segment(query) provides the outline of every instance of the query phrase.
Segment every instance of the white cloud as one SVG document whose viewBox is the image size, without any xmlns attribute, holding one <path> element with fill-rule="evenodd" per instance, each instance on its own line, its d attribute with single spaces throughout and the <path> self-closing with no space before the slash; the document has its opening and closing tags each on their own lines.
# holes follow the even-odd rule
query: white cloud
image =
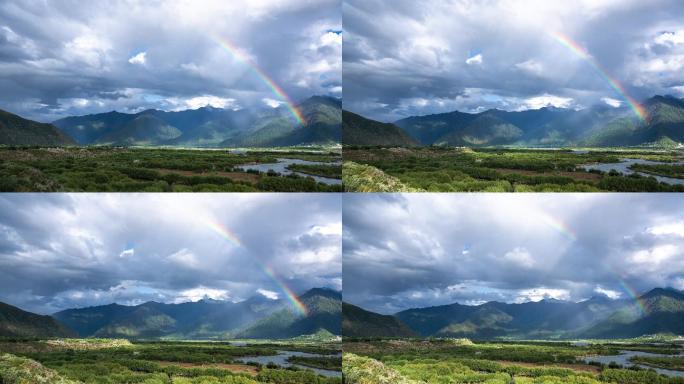
<svg viewBox="0 0 684 384">
<path fill-rule="evenodd" d="M 483 58 L 481 54 L 475 54 L 477 55 L 468 58 L 465 62 L 466 64 L 471 65 L 478 64 L 478 65 L 483 63 Z"/>
<path fill-rule="evenodd" d="M 638 264 L 642 264 L 650 268 L 656 268 L 660 264 L 669 260 L 674 257 L 682 254 L 682 249 L 672 244 L 665 244 L 663 245 L 659 245 L 652 248 L 638 251 L 632 254 L 629 259 L 630 261 Z"/>
<path fill-rule="evenodd" d="M 570 294 L 568 290 L 564 289 L 557 289 L 551 288 L 539 287 L 537 288 L 527 289 L 519 291 L 515 302 L 522 303 L 531 301 L 536 302 L 545 299 L 567 300 L 570 298 Z"/>
<path fill-rule="evenodd" d="M 328 46 L 342 46 L 342 34 L 329 31 L 325 32 L 327 33 L 322 34 L 317 42 L 311 44 L 310 49 L 317 49 Z"/>
<path fill-rule="evenodd" d="M 285 104 L 285 102 L 283 101 L 277 100 L 270 98 L 263 98 L 262 101 L 268 106 L 272 108 L 277 108 L 280 106 Z"/>
<path fill-rule="evenodd" d="M 67 58 L 84 63 L 93 68 L 100 69 L 104 67 L 108 59 L 107 52 L 111 50 L 111 44 L 106 40 L 95 35 L 83 35 L 77 37 L 70 41 L 64 44 L 65 56 Z"/>
<path fill-rule="evenodd" d="M 136 251 L 132 248 L 128 249 L 127 249 L 121 252 L 119 255 L 120 258 L 125 258 L 129 257 L 134 256 L 135 252 Z"/>
<path fill-rule="evenodd" d="M 199 267 L 199 260 L 196 255 L 187 249 L 181 249 L 168 257 L 169 260 L 173 262 L 181 265 L 186 267 L 195 268 Z"/>
<path fill-rule="evenodd" d="M 563 97 L 546 94 L 542 95 L 533 97 L 523 100 L 523 109 L 539 109 L 543 107 L 570 108 L 573 102 L 573 99 L 568 97 Z"/>
<path fill-rule="evenodd" d="M 515 67 L 523 71 L 536 75 L 541 75 L 543 72 L 543 65 L 539 62 L 535 60 L 531 59 L 526 61 L 515 64 Z"/>
<path fill-rule="evenodd" d="M 596 286 L 594 290 L 594 292 L 604 295 L 611 299 L 619 299 L 622 295 L 622 293 L 618 291 L 607 289 L 600 286 Z"/>
<path fill-rule="evenodd" d="M 208 288 L 203 286 L 198 286 L 198 287 L 182 291 L 181 291 L 179 296 L 175 298 L 174 303 L 182 303 L 190 301 L 195 302 L 203 299 L 222 300 L 230 300 L 230 295 L 229 290 Z"/>
<path fill-rule="evenodd" d="M 312 235 L 317 235 L 332 236 L 330 235 L 342 236 L 342 223 L 331 223 L 326 225 L 316 225 L 311 227 L 307 234 Z"/>
<path fill-rule="evenodd" d="M 672 223 L 665 224 L 649 227 L 646 231 L 651 234 L 658 236 L 669 235 L 673 235 L 677 236 L 684 237 L 684 222 L 674 222 Z"/>
<path fill-rule="evenodd" d="M 504 260 L 508 261 L 526 268 L 530 268 L 535 265 L 535 261 L 526 248 L 517 247 L 516 248 L 508 252 L 503 256 Z"/>
<path fill-rule="evenodd" d="M 276 300 L 279 298 L 279 294 L 276 292 L 264 289 L 258 289 L 257 292 L 267 298 L 272 300 Z"/>
<path fill-rule="evenodd" d="M 132 64 L 136 64 L 144 66 L 146 65 L 146 58 L 147 52 L 142 52 L 138 53 L 130 58 L 129 58 L 128 62 Z"/>
<path fill-rule="evenodd" d="M 618 108 L 622 105 L 622 101 L 615 99 L 607 97 L 604 97 L 600 99 L 606 104 L 614 108 Z"/>
<path fill-rule="evenodd" d="M 680 30 L 678 31 L 669 31 L 661 33 L 654 38 L 654 42 L 657 44 L 670 45 L 670 46 L 680 44 L 684 44 L 684 30 Z"/>
<path fill-rule="evenodd" d="M 176 111 L 188 109 L 196 109 L 209 106 L 215 108 L 232 109 L 234 110 L 241 109 L 234 98 L 227 98 L 210 95 L 204 95 L 202 96 L 198 96 L 185 99 L 177 98 L 169 98 L 165 100 L 170 105 L 172 110 Z"/>
</svg>

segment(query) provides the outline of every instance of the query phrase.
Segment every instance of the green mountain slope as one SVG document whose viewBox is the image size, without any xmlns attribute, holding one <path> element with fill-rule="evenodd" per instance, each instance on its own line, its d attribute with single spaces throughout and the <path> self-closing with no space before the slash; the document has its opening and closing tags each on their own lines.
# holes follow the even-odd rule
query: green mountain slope
<svg viewBox="0 0 684 384">
<path fill-rule="evenodd" d="M 616 108 L 600 105 L 580 110 L 575 110 L 546 107 L 534 110 L 514 111 L 489 110 L 477 113 L 454 112 L 422 116 L 414 116 L 394 122 L 423 145 L 443 144 L 461 146 L 515 145 L 528 146 L 619 146 L 664 145 L 672 146 L 684 142 L 684 100 L 669 96 L 654 96 L 643 103 L 649 118 L 645 121 L 638 119 L 632 110 L 626 107 Z"/>
<path fill-rule="evenodd" d="M 37 338 L 60 337 L 70 337 L 75 336 L 75 333 L 53 318 L 49 316 L 39 315 L 25 311 L 5 303 L 0 303 L 0 336 L 7 337 L 26 337 Z"/>
<path fill-rule="evenodd" d="M 176 138 L 182 135 L 182 131 L 175 127 L 166 123 L 165 121 L 151 113 L 143 112 L 115 131 L 111 131 L 98 139 L 96 144 L 127 145 L 159 145 Z"/>
<path fill-rule="evenodd" d="M 62 131 L 72 136 L 80 145 L 101 144 L 129 146 L 142 145 L 195 146 L 193 147 L 286 146 L 304 144 L 318 144 L 339 143 L 341 139 L 341 100 L 323 96 L 314 96 L 305 100 L 297 106 L 307 122 L 303 125 L 298 124 L 287 107 L 269 108 L 262 106 L 234 110 L 215 108 L 209 106 L 191 110 L 169 112 L 157 110 L 148 110 L 133 114 L 113 112 L 83 116 L 67 117 L 54 122 Z"/>
<path fill-rule="evenodd" d="M 263 116 L 255 122 L 248 132 L 243 133 L 240 137 L 224 141 L 221 145 L 229 147 L 250 146 L 264 147 L 339 143 L 342 135 L 342 123 L 341 100 L 323 96 L 314 96 L 300 103 L 298 107 L 304 116 L 305 124 L 301 125 L 295 124 L 289 110 L 283 106 Z"/>
<path fill-rule="evenodd" d="M 411 309 L 394 314 L 410 328 L 422 336 L 463 337 L 478 339 L 487 339 L 501 337 L 525 339 L 574 338 L 578 337 L 597 338 L 623 338 L 662 333 L 684 334 L 684 293 L 675 290 L 657 288 L 639 297 L 639 305 L 632 301 L 622 300 L 613 300 L 601 296 L 577 303 L 552 300 L 514 304 L 491 302 L 475 306 L 457 304 Z"/>
<path fill-rule="evenodd" d="M 383 315 L 375 313 L 347 303 L 343 303 L 342 311 L 343 315 L 342 326 L 342 334 L 346 337 L 414 337 L 418 335 L 395 317 L 390 315 Z"/>
<path fill-rule="evenodd" d="M 309 312 L 304 315 L 289 307 L 280 310 L 237 333 L 237 337 L 246 338 L 286 338 L 317 333 L 322 329 L 336 335 L 341 335 L 341 318 L 342 314 L 341 301 L 341 293 L 327 289 L 312 289 L 299 298 Z"/>
<path fill-rule="evenodd" d="M 285 338 L 311 334 L 323 329 L 339 335 L 341 322 L 340 305 L 339 292 L 322 289 L 313 289 L 303 294 L 300 298 L 310 310 L 308 316 L 301 316 L 282 300 L 271 300 L 259 295 L 245 301 L 236 303 L 206 299 L 195 302 L 176 304 L 169 304 L 150 302 L 135 306 L 124 306 L 116 304 L 78 309 L 70 309 L 57 313 L 53 316 L 79 333 L 80 337 L 147 338 L 157 338 L 162 337 L 182 339 L 224 339 L 238 336 L 243 337 L 268 338 Z"/>
<path fill-rule="evenodd" d="M 420 145 L 418 142 L 396 125 L 387 123 L 383 123 L 368 119 L 348 111 L 343 111 L 343 136 L 342 141 L 344 145 L 366 145 L 389 146 L 416 146 Z"/>
<path fill-rule="evenodd" d="M 75 141 L 52 124 L 41 123 L 26 119 L 8 112 L 0 110 L 0 144 L 9 145 L 55 146 L 75 145 Z"/>
<path fill-rule="evenodd" d="M 684 293 L 671 289 L 656 288 L 638 298 L 639 303 L 631 303 L 620 309 L 604 320 L 582 332 L 582 337 L 626 338 L 659 333 L 684 334 Z"/>
</svg>

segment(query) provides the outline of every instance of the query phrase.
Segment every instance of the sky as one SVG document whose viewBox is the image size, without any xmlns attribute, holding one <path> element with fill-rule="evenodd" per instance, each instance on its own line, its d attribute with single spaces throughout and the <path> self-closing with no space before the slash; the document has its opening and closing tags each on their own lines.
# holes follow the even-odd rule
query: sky
<svg viewBox="0 0 684 384">
<path fill-rule="evenodd" d="M 134 305 L 149 301 L 177 303 L 209 298 L 236 302 L 260 295 L 273 299 L 286 297 L 283 288 L 265 272 L 267 267 L 297 295 L 311 288 L 324 287 L 340 290 L 342 286 L 341 243 L 341 196 L 333 194 L 146 194 L 3 194 L 0 198 L 0 301 L 37 313 L 48 314 L 65 309 L 114 303 Z M 216 230 L 217 226 L 227 228 L 229 235 Z"/>
<path fill-rule="evenodd" d="M 166 110 L 194 109 L 205 106 L 235 109 L 258 106 L 277 106 L 283 102 L 240 56 L 252 61 L 296 102 L 316 94 L 341 97 L 341 59 L 342 39 L 341 0 L 170 0 L 111 0 L 97 1 L 63 0 L 53 1 L 11 0 L 0 2 L 0 90 L 0 108 L 38 121 L 49 122 L 61 117 L 111 111 L 136 112 L 151 108 Z M 237 56 L 222 47 L 221 41 L 229 41 L 242 53 Z"/>
<path fill-rule="evenodd" d="M 406 309 L 456 303 L 475 305 L 490 301 L 515 303 L 553 299 L 578 302 L 600 294 L 615 299 L 630 299 L 630 289 L 641 294 L 657 287 L 684 290 L 684 200 L 679 196 L 663 194 L 345 194 L 343 208 L 344 301 L 387 315 Z"/>
<path fill-rule="evenodd" d="M 634 99 L 641 101 L 656 94 L 684 97 L 684 2 L 677 0 L 583 0 L 563 1 L 529 0 L 474 1 L 466 0 L 346 0 L 343 5 L 344 35 L 343 66 L 344 88 L 344 108 L 376 120 L 393 121 L 404 117 L 454 111 L 477 112 L 495 108 L 512 111 L 540 108 L 546 106 L 579 109 L 599 105 L 626 109 L 626 98 L 610 85 L 605 75 L 615 80 Z M 568 37 L 589 54 L 586 60 L 558 40 L 558 33 Z M 595 62 L 604 73 L 596 70 L 590 62 Z"/>
</svg>

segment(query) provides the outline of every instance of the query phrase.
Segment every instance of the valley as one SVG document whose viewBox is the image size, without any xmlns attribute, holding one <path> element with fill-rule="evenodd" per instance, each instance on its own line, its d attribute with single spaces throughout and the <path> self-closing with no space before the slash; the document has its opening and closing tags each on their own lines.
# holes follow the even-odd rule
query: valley
<svg viewBox="0 0 684 384">
<path fill-rule="evenodd" d="M 346 191 L 355 192 L 400 192 L 404 191 L 449 192 L 596 192 L 604 191 L 623 192 L 671 192 L 684 191 L 680 168 L 684 156 L 681 150 L 645 148 L 615 148 L 555 149 L 522 148 L 408 147 L 387 147 L 345 146 L 344 151 L 343 179 Z"/>
<path fill-rule="evenodd" d="M 12 146 L 0 148 L 0 192 L 131 192 L 135 191 L 154 192 L 250 192 L 265 191 L 334 192 L 341 191 L 341 154 L 338 146 L 232 149 L 120 147 L 33 147 Z M 305 168 L 297 168 L 295 173 L 286 167 L 291 163 L 305 163 Z"/>
<path fill-rule="evenodd" d="M 61 118 L 51 123 L 40 123 L 0 110 L 0 191 L 7 192 L 309 192 L 341 192 L 341 99 L 325 96 L 311 96 L 296 106 L 300 120 L 293 120 L 289 108 L 256 106 L 235 110 L 208 106 L 180 111 L 167 111 L 150 109 L 135 113 L 111 112 Z"/>
<path fill-rule="evenodd" d="M 145 383 L 149 384 L 176 383 L 189 384 L 206 383 L 255 384 L 261 383 L 341 384 L 341 355 L 340 342 L 331 340 L 243 340 L 239 342 L 155 341 L 146 342 L 115 339 L 57 339 L 28 341 L 30 340 L 0 340 L 0 383 L 35 383 L 39 382 L 79 384 L 98 383 Z M 284 354 L 299 358 L 280 358 Z"/>
<path fill-rule="evenodd" d="M 567 383 L 597 384 L 604 383 L 661 384 L 684 383 L 684 371 L 656 371 L 647 367 L 632 366 L 632 361 L 614 362 L 610 359 L 599 361 L 590 359 L 628 353 L 639 356 L 639 351 L 663 354 L 681 354 L 683 347 L 672 339 L 604 340 L 593 340 L 581 343 L 537 341 L 493 342 L 473 342 L 467 339 L 440 338 L 436 339 L 345 339 L 344 345 L 343 370 L 346 383 L 390 382 L 407 384 L 458 383 L 527 383 L 544 384 Z"/>
</svg>

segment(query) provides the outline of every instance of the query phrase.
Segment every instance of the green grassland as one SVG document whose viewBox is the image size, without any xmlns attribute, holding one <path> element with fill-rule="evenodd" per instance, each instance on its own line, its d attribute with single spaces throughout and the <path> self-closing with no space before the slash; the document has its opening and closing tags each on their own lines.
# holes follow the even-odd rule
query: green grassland
<svg viewBox="0 0 684 384">
<path fill-rule="evenodd" d="M 395 192 L 403 191 L 448 192 L 470 191 L 497 192 L 593 192 L 604 191 L 627 192 L 684 192 L 684 186 L 660 183 L 654 178 L 635 174 L 627 176 L 612 172 L 586 171 L 580 166 L 598 163 L 616 163 L 625 157 L 664 162 L 674 162 L 682 159 L 682 153 L 677 151 L 637 148 L 629 149 L 607 148 L 578 151 L 560 149 L 496 148 L 466 148 L 432 147 L 410 148 L 401 147 L 389 148 L 356 146 L 344 148 L 343 182 L 348 192 Z M 682 171 L 675 166 L 664 165 L 660 167 L 673 167 L 666 174 L 661 170 L 658 174 L 670 176 Z"/>
<path fill-rule="evenodd" d="M 294 175 L 285 176 L 272 172 L 242 171 L 240 165 L 260 163 L 275 163 L 279 157 L 331 163 L 341 160 L 339 148 L 330 147 L 312 148 L 301 148 L 247 149 L 242 151 L 195 149 L 88 147 L 36 148 L 16 147 L 0 147 L 0 192 L 48 192 L 53 191 L 120 192 L 244 192 L 267 191 L 302 192 L 335 192 L 343 190 L 340 185 L 327 185 L 316 182 L 313 178 Z M 331 169 L 325 168 L 325 173 L 334 173 Z M 307 173 L 318 174 L 319 170 L 313 170 Z M 336 165 L 337 170 L 341 173 L 341 166 Z"/>
<path fill-rule="evenodd" d="M 308 343 L 294 341 L 264 342 L 237 346 L 226 343 L 198 342 L 129 342 L 125 340 L 110 340 L 106 339 L 82 340 L 66 340 L 34 341 L 13 341 L 7 340 L 0 342 L 0 383 L 6 384 L 45 383 L 86 384 L 90 383 L 105 384 L 134 383 L 157 384 L 179 383 L 188 384 L 204 383 L 256 384 L 260 383 L 303 384 L 341 384 L 341 378 L 326 377 L 304 368 L 293 367 L 287 368 L 271 364 L 264 366 L 257 363 L 243 363 L 238 360 L 245 356 L 265 356 L 277 354 L 278 349 L 322 354 L 326 362 L 313 363 L 309 365 L 325 365 L 328 370 L 341 370 L 341 360 L 325 356 L 340 353 L 340 343 Z M 328 363 L 334 360 L 337 364 Z"/>
<path fill-rule="evenodd" d="M 343 370 L 345 383 L 354 384 L 379 383 L 428 384 L 485 383 L 496 384 L 523 383 L 546 384 L 575 383 L 590 384 L 613 383 L 636 384 L 684 384 L 684 378 L 663 376 L 651 370 L 633 368 L 627 369 L 615 365 L 587 364 L 580 360 L 584 356 L 617 354 L 618 350 L 632 350 L 671 353 L 676 347 L 670 344 L 659 345 L 632 343 L 595 342 L 582 346 L 559 342 L 482 342 L 474 343 L 464 339 L 434 339 L 430 340 L 408 339 L 380 340 L 344 340 Z"/>
</svg>

